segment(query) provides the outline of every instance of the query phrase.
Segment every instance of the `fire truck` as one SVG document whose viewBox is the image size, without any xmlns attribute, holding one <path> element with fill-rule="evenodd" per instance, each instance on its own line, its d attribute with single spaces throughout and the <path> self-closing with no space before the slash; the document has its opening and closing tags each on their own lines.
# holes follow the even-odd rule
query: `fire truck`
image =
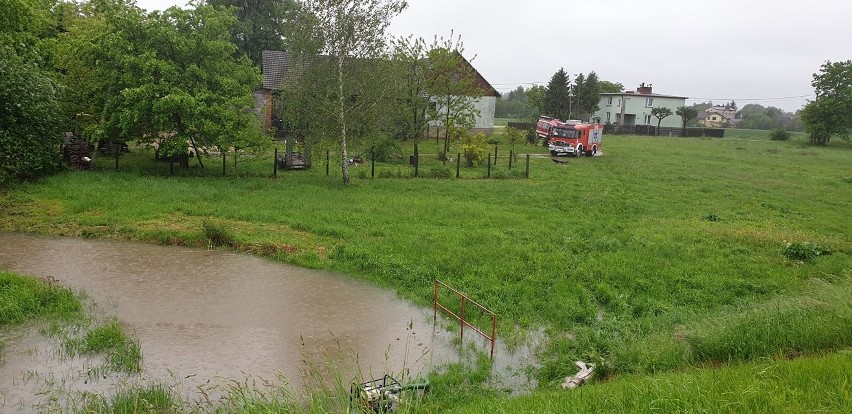
<svg viewBox="0 0 852 414">
<path fill-rule="evenodd" d="M 551 132 L 554 127 L 561 123 L 558 119 L 541 115 L 536 125 L 536 133 L 539 138 L 547 145 L 547 141 L 550 137 Z"/>
<path fill-rule="evenodd" d="M 548 147 L 551 155 L 554 156 L 572 155 L 578 157 L 583 155 L 592 156 L 598 153 L 601 147 L 601 141 L 603 133 L 603 125 L 595 124 L 583 123 L 579 121 L 567 121 L 565 122 L 558 122 L 551 127 L 549 137 Z"/>
</svg>

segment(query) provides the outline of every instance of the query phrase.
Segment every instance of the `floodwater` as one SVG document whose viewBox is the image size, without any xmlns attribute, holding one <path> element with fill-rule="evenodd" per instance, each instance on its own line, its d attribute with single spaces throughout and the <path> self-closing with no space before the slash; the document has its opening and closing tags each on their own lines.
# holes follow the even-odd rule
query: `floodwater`
<svg viewBox="0 0 852 414">
<path fill-rule="evenodd" d="M 85 391 L 109 395 L 122 385 L 151 381 L 171 383 L 190 401 L 212 382 L 272 380 L 298 392 L 314 377 L 303 374 L 311 369 L 328 376 L 327 363 L 334 362 L 338 374 L 347 382 L 359 375 L 366 379 L 407 371 L 411 377 L 460 358 L 452 343 L 456 333 L 433 328 L 432 310 L 414 306 L 389 291 L 337 274 L 289 266 L 254 256 L 217 251 L 97 240 L 56 238 L 0 233 L 0 268 L 39 277 L 55 279 L 60 284 L 86 293 L 97 306 L 97 313 L 118 318 L 141 346 L 143 370 L 140 375 L 102 374 L 97 370 L 98 358 L 62 357 L 57 339 L 51 339 L 31 328 L 17 327 L 0 332 L 6 347 L 0 359 L 0 412 L 26 412 Z M 511 353 L 498 341 L 494 368 L 503 372 L 505 380 L 501 386 L 516 390 L 529 386 L 527 380 L 510 373 L 529 363 L 529 347 Z M 212 392 L 201 392 L 207 398 Z"/>
</svg>

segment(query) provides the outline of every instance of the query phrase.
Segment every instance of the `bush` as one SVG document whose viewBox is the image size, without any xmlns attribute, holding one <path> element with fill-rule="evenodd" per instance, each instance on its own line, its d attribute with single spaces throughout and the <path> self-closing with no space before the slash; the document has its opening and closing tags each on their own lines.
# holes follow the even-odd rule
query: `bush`
<svg viewBox="0 0 852 414">
<path fill-rule="evenodd" d="M 398 141 L 387 135 L 380 135 L 367 143 L 366 152 L 368 160 L 374 155 L 376 161 L 382 162 L 386 162 L 392 159 L 397 159 L 402 158 L 402 151 Z"/>
<path fill-rule="evenodd" d="M 436 167 L 431 167 L 428 171 L 426 175 L 427 177 L 438 178 L 451 178 L 451 171 L 449 167 L 443 166 L 434 166 Z"/>
<path fill-rule="evenodd" d="M 784 249 L 783 254 L 787 259 L 805 262 L 810 261 L 821 255 L 826 255 L 831 254 L 831 250 L 828 247 L 808 242 L 802 243 L 794 242 L 796 243 L 787 243 Z"/>
<path fill-rule="evenodd" d="M 778 141 L 787 141 L 791 138 L 791 134 L 787 131 L 783 129 L 776 129 L 772 131 L 771 132 L 769 136 L 771 140 Z"/>
<path fill-rule="evenodd" d="M 486 136 L 482 133 L 473 134 L 466 131 L 462 135 L 462 143 L 461 147 L 466 163 L 465 165 L 469 167 L 481 165 L 487 156 L 488 152 L 488 148 L 486 142 Z"/>
</svg>

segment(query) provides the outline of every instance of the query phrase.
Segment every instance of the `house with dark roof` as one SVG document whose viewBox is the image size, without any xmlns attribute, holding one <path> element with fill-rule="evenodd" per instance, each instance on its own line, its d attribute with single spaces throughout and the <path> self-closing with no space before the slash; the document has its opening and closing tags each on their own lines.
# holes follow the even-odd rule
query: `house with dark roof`
<svg viewBox="0 0 852 414">
<path fill-rule="evenodd" d="M 282 51 L 263 51 L 262 60 L 263 84 L 261 89 L 255 92 L 255 98 L 259 108 L 263 108 L 262 114 L 266 128 L 271 128 L 275 119 L 280 119 L 279 114 L 274 113 L 273 98 L 276 92 L 282 90 L 286 83 L 299 79 L 305 74 L 307 67 L 297 62 L 290 53 Z M 465 72 L 472 73 L 475 78 L 474 82 L 481 90 L 481 96 L 470 97 L 477 112 L 475 122 L 474 131 L 490 134 L 493 132 L 496 101 L 500 94 L 467 60 L 462 57 L 462 64 L 467 65 L 471 70 Z"/>
<path fill-rule="evenodd" d="M 656 126 L 658 119 L 652 115 L 651 110 L 656 107 L 665 107 L 670 109 L 673 115 L 680 106 L 685 106 L 686 97 L 675 95 L 653 93 L 651 84 L 642 83 L 635 91 L 627 91 L 616 93 L 601 93 L 600 109 L 592 117 L 603 123 L 619 124 L 623 126 L 650 125 Z M 659 126 L 663 127 L 682 127 L 680 117 L 672 115 L 663 119 Z"/>
</svg>

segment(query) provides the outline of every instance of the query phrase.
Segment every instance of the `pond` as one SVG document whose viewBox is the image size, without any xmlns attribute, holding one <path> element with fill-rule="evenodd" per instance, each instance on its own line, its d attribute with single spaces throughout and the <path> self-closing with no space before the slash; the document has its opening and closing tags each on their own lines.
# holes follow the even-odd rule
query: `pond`
<svg viewBox="0 0 852 414">
<path fill-rule="evenodd" d="M 0 233 L 0 268 L 43 278 L 52 278 L 63 285 L 86 293 L 97 306 L 97 313 L 117 317 L 141 346 L 143 357 L 142 375 L 100 375 L 92 382 L 93 358 L 63 358 L 55 349 L 60 347 L 33 329 L 18 327 L 0 332 L 6 345 L 0 365 L 0 407 L 16 408 L 24 412 L 56 394 L 68 395 L 85 391 L 108 394 L 120 383 L 155 380 L 170 382 L 190 399 L 212 381 L 284 380 L 289 389 L 300 390 L 305 383 L 305 368 L 316 368 L 321 376 L 338 375 L 349 380 L 359 373 L 366 379 L 407 371 L 413 376 L 459 358 L 453 339 L 458 333 L 433 328 L 432 309 L 419 307 L 398 298 L 395 293 L 339 274 L 290 266 L 253 256 L 220 251 L 85 239 L 57 238 Z M 498 342 L 495 368 L 504 370 L 527 363 L 528 351 L 510 353 Z M 327 372 L 328 361 L 335 361 L 336 373 Z"/>
</svg>

